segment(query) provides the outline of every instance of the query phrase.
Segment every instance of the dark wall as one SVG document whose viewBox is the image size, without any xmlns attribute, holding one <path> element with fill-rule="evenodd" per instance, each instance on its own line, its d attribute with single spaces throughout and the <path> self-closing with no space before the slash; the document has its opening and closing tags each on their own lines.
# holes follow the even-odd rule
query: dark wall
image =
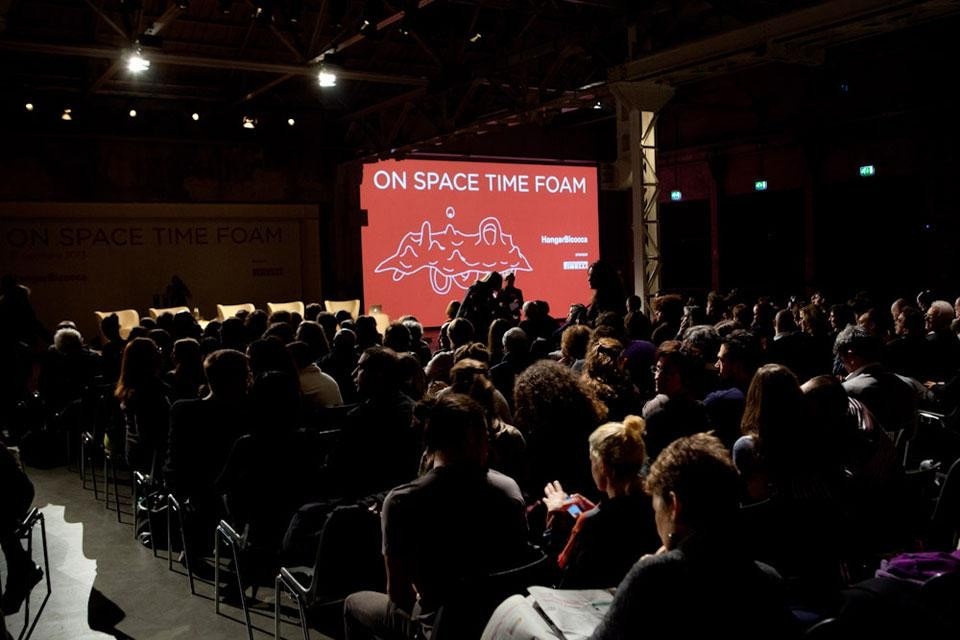
<svg viewBox="0 0 960 640">
<path fill-rule="evenodd" d="M 0 201 L 179 202 L 319 203 L 330 206 L 332 163 L 303 141 L 252 136 L 247 140 L 219 139 L 184 139 L 180 140 L 99 136 L 91 135 L 23 134 L 9 133 L 0 149 L 0 165 L 5 175 L 0 184 Z"/>
</svg>

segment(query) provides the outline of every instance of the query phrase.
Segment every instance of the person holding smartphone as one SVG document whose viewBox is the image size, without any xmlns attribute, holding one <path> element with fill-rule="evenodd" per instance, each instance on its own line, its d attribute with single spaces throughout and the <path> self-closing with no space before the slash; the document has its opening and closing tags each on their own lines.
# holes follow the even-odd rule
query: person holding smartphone
<svg viewBox="0 0 960 640">
<path fill-rule="evenodd" d="M 621 423 L 613 422 L 605 424 L 594 431 L 589 438 L 589 452 L 594 482 L 602 497 L 597 505 L 580 494 L 568 495 L 557 480 L 545 486 L 543 501 L 548 510 L 547 529 L 544 534 L 547 549 L 556 555 L 558 567 L 561 571 L 558 588 L 603 588 L 615 586 L 642 555 L 656 550 L 659 544 L 650 498 L 644 493 L 642 471 L 646 459 L 646 451 L 643 438 L 644 422 L 642 418 L 630 415 Z"/>
</svg>

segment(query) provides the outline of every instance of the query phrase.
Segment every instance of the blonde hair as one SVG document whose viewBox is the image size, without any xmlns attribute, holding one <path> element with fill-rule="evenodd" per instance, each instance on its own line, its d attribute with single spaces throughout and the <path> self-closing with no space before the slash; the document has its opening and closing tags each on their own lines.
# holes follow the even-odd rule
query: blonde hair
<svg viewBox="0 0 960 640">
<path fill-rule="evenodd" d="M 645 430 L 645 421 L 640 417 L 628 414 L 622 423 L 610 422 L 599 427 L 589 437 L 590 453 L 601 461 L 608 475 L 613 482 L 618 483 L 638 481 L 640 472 L 646 460 L 646 449 L 643 437 Z"/>
</svg>

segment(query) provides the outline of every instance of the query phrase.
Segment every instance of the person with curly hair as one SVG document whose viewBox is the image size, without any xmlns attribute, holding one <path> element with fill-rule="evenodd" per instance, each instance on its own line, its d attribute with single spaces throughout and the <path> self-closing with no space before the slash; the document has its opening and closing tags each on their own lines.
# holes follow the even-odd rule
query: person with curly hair
<svg viewBox="0 0 960 640">
<path fill-rule="evenodd" d="M 639 413 L 642 409 L 642 399 L 639 391 L 624 369 L 624 348 L 620 341 L 607 337 L 601 337 L 592 341 L 588 347 L 582 380 L 590 387 L 601 402 L 607 407 L 609 420 L 622 420 L 626 415 Z"/>
<path fill-rule="evenodd" d="M 593 493 L 593 481 L 588 460 L 581 453 L 588 442 L 589 434 L 606 418 L 606 409 L 596 398 L 592 391 L 568 368 L 554 361 L 542 360 L 529 366 L 517 377 L 514 389 L 514 423 L 527 438 L 530 469 L 527 486 L 527 495 L 537 495 L 548 482 L 557 480 L 574 492 Z"/>
</svg>

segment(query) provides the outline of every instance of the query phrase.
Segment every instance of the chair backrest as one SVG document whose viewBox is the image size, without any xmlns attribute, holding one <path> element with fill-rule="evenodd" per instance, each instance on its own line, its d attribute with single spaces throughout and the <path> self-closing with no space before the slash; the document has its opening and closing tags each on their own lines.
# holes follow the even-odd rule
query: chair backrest
<svg viewBox="0 0 960 640">
<path fill-rule="evenodd" d="M 313 570 L 313 575 L 307 599 L 311 603 L 341 599 L 356 591 L 382 588 L 386 577 L 381 552 L 382 542 L 379 516 L 361 504 L 336 506 L 328 515 L 319 535 Z"/>
<path fill-rule="evenodd" d="M 98 327 L 100 322 L 105 318 L 115 313 L 118 317 L 120 326 L 120 334 L 123 339 L 126 340 L 131 330 L 135 327 L 139 325 L 140 319 L 139 313 L 133 309 L 123 309 L 125 310 L 107 311 L 94 311 Z"/>
<path fill-rule="evenodd" d="M 348 311 L 354 319 L 359 315 L 360 309 L 360 299 L 353 299 L 351 300 L 324 300 L 324 306 L 328 312 L 335 314 L 339 311 L 344 310 Z"/>
<path fill-rule="evenodd" d="M 244 303 L 240 304 L 233 304 L 231 305 L 217 304 L 218 320 L 222 321 L 226 319 L 234 316 L 241 311 L 246 311 L 251 313 L 256 310 L 254 304 L 250 303 Z"/>
<path fill-rule="evenodd" d="M 549 557 L 537 548 L 531 547 L 529 557 L 521 564 L 513 568 L 489 574 L 478 579 L 468 580 L 450 596 L 437 613 L 431 635 L 431 640 L 474 640 L 480 638 L 492 613 L 503 600 L 512 595 L 525 593 L 526 588 L 544 580 L 549 562 Z"/>
<path fill-rule="evenodd" d="M 384 335 L 386 330 L 390 324 L 391 321 L 390 316 L 380 311 L 372 311 L 368 314 L 375 318 L 378 333 Z"/>
<path fill-rule="evenodd" d="M 957 549 L 960 538 L 960 460 L 956 460 L 950 467 L 943 481 L 933 514 L 930 539 L 931 547 L 944 550 Z"/>
<path fill-rule="evenodd" d="M 154 308 L 152 307 L 148 308 L 148 312 L 151 318 L 156 319 L 161 315 L 165 313 L 169 313 L 172 315 L 176 315 L 177 313 L 185 311 L 189 313 L 190 309 L 185 306 L 175 306 L 177 307 L 161 308 Z"/>
<path fill-rule="evenodd" d="M 268 315 L 278 311 L 287 311 L 293 313 L 297 313 L 303 318 L 305 311 L 305 304 L 301 301 L 294 301 L 290 302 L 283 302 L 281 303 L 267 302 L 267 307 Z"/>
</svg>

